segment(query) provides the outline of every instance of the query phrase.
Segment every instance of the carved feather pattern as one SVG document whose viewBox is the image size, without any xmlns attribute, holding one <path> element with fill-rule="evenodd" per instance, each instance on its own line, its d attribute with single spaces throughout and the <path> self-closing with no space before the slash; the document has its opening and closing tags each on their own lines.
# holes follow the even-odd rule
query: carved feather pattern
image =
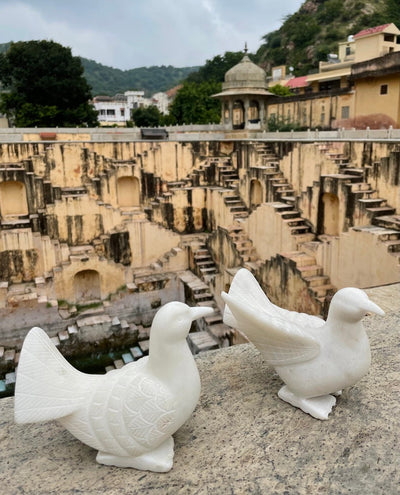
<svg viewBox="0 0 400 495">
<path fill-rule="evenodd" d="M 224 316 L 224 322 L 236 328 L 245 334 L 249 339 L 262 353 L 267 362 L 272 365 L 288 365 L 307 361 L 318 355 L 320 351 L 320 344 L 311 336 L 306 333 L 307 328 L 320 328 L 325 322 L 317 317 L 285 310 L 271 303 L 252 274 L 247 269 L 240 269 L 235 276 L 228 294 L 221 293 L 226 305 Z"/>
</svg>

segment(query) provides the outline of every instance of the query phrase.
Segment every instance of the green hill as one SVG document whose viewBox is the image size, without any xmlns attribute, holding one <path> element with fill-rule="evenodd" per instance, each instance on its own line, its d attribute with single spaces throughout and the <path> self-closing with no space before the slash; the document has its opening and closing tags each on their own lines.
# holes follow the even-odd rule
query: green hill
<svg viewBox="0 0 400 495">
<path fill-rule="evenodd" d="M 179 84 L 192 72 L 198 69 L 198 67 L 193 67 L 177 68 L 170 66 L 156 66 L 136 68 L 124 71 L 103 65 L 92 60 L 87 59 L 80 57 L 85 71 L 85 76 L 92 89 L 92 94 L 97 95 L 101 94 L 111 95 L 129 90 L 144 90 L 147 96 L 160 91 L 165 91 Z"/>
<path fill-rule="evenodd" d="M 264 42 L 257 51 L 256 56 L 257 62 L 269 72 L 272 66 L 284 65 L 293 67 L 295 76 L 304 75 L 313 70 L 318 68 L 318 62 L 326 59 L 328 53 L 337 53 L 338 42 L 346 40 L 349 35 L 353 35 L 366 28 L 392 22 L 400 28 L 400 12 L 398 0 L 375 0 L 371 1 L 353 0 L 306 0 L 297 12 L 286 17 L 281 27 L 277 30 L 267 34 L 263 38 Z"/>
</svg>

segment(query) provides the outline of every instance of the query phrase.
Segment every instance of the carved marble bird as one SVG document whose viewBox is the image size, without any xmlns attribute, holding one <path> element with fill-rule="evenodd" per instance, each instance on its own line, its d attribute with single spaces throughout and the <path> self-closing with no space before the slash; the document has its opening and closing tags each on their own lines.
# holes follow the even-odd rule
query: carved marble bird
<svg viewBox="0 0 400 495">
<path fill-rule="evenodd" d="M 336 402 L 334 395 L 340 395 L 342 389 L 353 385 L 367 373 L 371 362 L 369 341 L 361 321 L 368 311 L 383 316 L 383 311 L 369 299 L 364 291 L 354 288 L 345 288 L 338 291 L 332 299 L 326 322 L 318 317 L 286 310 L 271 303 L 252 274 L 247 269 L 240 269 L 234 277 L 228 294 L 222 291 L 222 297 L 226 304 L 224 314 L 224 322 L 244 333 L 262 354 L 266 362 L 272 366 L 286 384 L 277 392 L 280 398 L 318 419 L 326 420 Z"/>
<path fill-rule="evenodd" d="M 172 435 L 191 415 L 198 401 L 200 393 L 200 380 L 198 370 L 186 341 L 192 320 L 211 314 L 214 310 L 208 307 L 191 307 L 179 302 L 171 302 L 162 307 L 154 317 L 150 334 L 149 356 L 102 375 L 93 375 L 79 372 L 66 361 L 42 329 L 35 327 L 29 332 L 24 342 L 19 361 L 15 394 L 15 422 L 22 423 L 57 420 L 77 438 L 98 451 L 96 459 L 99 463 L 159 472 L 167 472 L 173 467 L 174 443 Z"/>
</svg>

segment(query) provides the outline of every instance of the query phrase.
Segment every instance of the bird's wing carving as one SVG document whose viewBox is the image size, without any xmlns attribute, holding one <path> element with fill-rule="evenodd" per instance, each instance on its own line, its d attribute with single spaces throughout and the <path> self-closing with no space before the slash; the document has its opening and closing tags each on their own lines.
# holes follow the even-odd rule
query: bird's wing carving
<svg viewBox="0 0 400 495">
<path fill-rule="evenodd" d="M 162 441 L 175 432 L 177 415 L 176 404 L 174 397 L 166 386 L 158 380 L 150 376 L 143 372 L 133 377 L 129 385 L 129 391 L 124 404 L 123 411 L 124 419 L 127 429 L 135 440 L 137 442 L 147 448 L 150 448 L 160 444 Z"/>
<path fill-rule="evenodd" d="M 283 315 L 267 305 L 266 310 L 260 310 L 257 300 L 257 295 L 253 300 L 249 297 L 239 299 L 223 292 L 222 297 L 229 308 L 230 312 L 236 323 L 236 328 L 245 334 L 249 339 L 262 353 L 266 361 L 270 364 L 275 366 L 280 365 L 288 365 L 308 361 L 319 354 L 320 347 L 317 341 L 303 331 L 300 325 L 290 319 L 281 316 Z"/>
<path fill-rule="evenodd" d="M 255 278 L 249 270 L 245 269 L 240 269 L 233 278 L 229 291 L 229 295 L 235 299 L 253 307 L 255 311 L 264 313 L 273 316 L 278 316 L 283 319 L 293 322 L 303 327 L 312 327 L 316 328 L 324 325 L 325 321 L 316 316 L 287 310 L 279 307 L 272 303 L 263 291 Z M 229 308 L 226 308 L 224 314 L 224 322 L 233 327 L 237 327 L 237 323 Z"/>
<path fill-rule="evenodd" d="M 63 417 L 77 410 L 86 400 L 86 389 L 94 378 L 89 375 L 80 372 L 71 366 L 60 353 L 42 329 L 36 327 L 31 329 L 26 338 L 22 349 L 18 368 L 15 395 L 15 420 L 19 423 L 24 423 L 51 420 Z"/>
</svg>

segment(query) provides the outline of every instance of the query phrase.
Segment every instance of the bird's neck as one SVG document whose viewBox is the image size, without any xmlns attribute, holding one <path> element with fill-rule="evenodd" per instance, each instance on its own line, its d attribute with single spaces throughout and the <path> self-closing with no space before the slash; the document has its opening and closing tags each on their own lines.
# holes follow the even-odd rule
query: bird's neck
<svg viewBox="0 0 400 495">
<path fill-rule="evenodd" d="M 347 318 L 344 318 L 340 311 L 336 311 L 332 308 L 334 310 L 329 312 L 328 317 L 326 323 L 327 327 L 331 329 L 335 334 L 336 337 L 342 335 L 344 339 L 352 339 L 360 337 L 362 335 L 366 333 L 363 326 L 361 320 L 355 319 L 352 321 Z"/>
<path fill-rule="evenodd" d="M 161 380 L 166 382 L 170 385 L 178 388 L 182 388 L 182 379 L 189 380 L 199 381 L 199 374 L 192 354 L 185 339 L 179 342 L 167 343 L 151 342 L 149 350 L 149 365 L 152 372 Z"/>
</svg>

